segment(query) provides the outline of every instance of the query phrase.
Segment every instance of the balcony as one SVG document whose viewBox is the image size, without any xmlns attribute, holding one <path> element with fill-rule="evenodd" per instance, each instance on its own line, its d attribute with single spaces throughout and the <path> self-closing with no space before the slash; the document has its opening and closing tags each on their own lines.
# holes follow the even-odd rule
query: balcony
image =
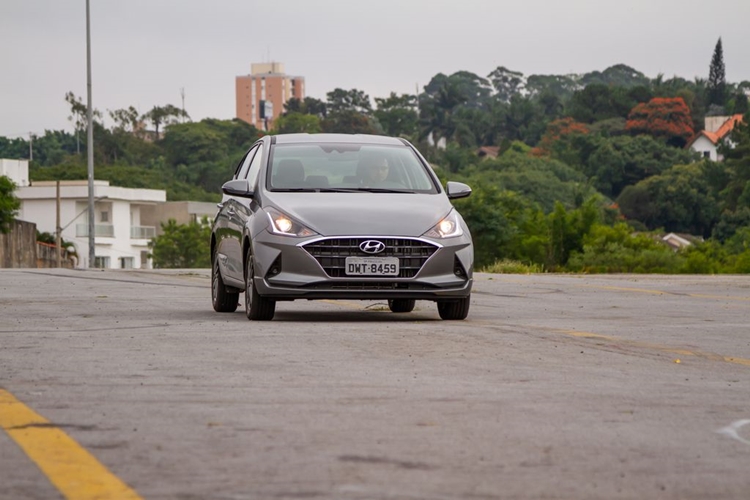
<svg viewBox="0 0 750 500">
<path fill-rule="evenodd" d="M 94 229 L 94 237 L 105 237 L 114 238 L 114 226 L 111 224 L 95 224 Z M 88 224 L 76 224 L 76 237 L 89 237 Z"/>
<path fill-rule="evenodd" d="M 153 226 L 131 226 L 130 235 L 131 239 L 153 239 L 156 235 L 156 228 Z"/>
</svg>

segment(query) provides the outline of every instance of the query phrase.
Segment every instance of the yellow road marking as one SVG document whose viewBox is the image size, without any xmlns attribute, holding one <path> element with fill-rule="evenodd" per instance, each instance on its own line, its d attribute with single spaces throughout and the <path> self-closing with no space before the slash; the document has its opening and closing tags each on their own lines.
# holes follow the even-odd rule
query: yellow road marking
<svg viewBox="0 0 750 500">
<path fill-rule="evenodd" d="M 750 359 L 726 356 L 698 351 L 688 350 L 663 345 L 631 340 L 610 336 L 574 330 L 570 330 L 551 328 L 540 328 L 546 330 L 555 332 L 570 336 L 581 338 L 599 339 L 627 345 L 632 347 L 655 350 L 671 354 L 675 354 L 683 356 L 693 356 L 747 366 L 750 366 Z"/>
<path fill-rule="evenodd" d="M 0 389 L 0 426 L 18 445 L 41 470 L 65 498 L 78 500 L 111 499 L 133 500 L 141 498 L 136 492 L 115 476 L 92 455 L 59 428 L 29 408 L 4 389 Z"/>
<path fill-rule="evenodd" d="M 664 345 L 626 339 L 619 337 L 594 333 L 590 332 L 533 325 L 520 325 L 515 324 L 506 326 L 523 329 L 533 329 L 551 332 L 577 338 L 598 340 L 625 345 L 636 348 L 653 350 L 683 356 L 692 356 L 715 361 L 719 361 L 746 366 L 750 366 L 750 359 L 723 355 L 695 350 L 688 350 Z M 471 323 L 497 328 L 501 328 L 497 324 L 479 320 Z"/>
</svg>

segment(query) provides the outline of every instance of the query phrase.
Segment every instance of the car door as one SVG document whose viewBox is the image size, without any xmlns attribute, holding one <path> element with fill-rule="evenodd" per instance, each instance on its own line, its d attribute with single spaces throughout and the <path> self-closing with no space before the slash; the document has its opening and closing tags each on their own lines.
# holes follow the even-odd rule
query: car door
<svg viewBox="0 0 750 500">
<path fill-rule="evenodd" d="M 241 249 L 242 226 L 237 215 L 238 208 L 241 204 L 235 196 L 224 194 L 215 222 L 215 233 L 218 256 L 223 277 L 242 281 L 243 275 Z M 235 172 L 234 179 L 244 178 L 256 153 L 259 148 L 258 144 L 249 150 L 238 165 Z"/>
<path fill-rule="evenodd" d="M 227 211 L 227 232 L 229 241 L 227 247 L 227 265 L 228 275 L 232 278 L 242 281 L 244 280 L 244 271 L 242 247 L 243 230 L 248 220 L 258 208 L 257 202 L 251 198 L 237 197 L 231 196 L 229 202 L 229 207 Z M 251 149 L 252 159 L 240 169 L 236 178 L 248 180 L 250 189 L 255 191 L 257 187 L 257 178 L 263 159 L 264 148 L 262 143 Z"/>
</svg>

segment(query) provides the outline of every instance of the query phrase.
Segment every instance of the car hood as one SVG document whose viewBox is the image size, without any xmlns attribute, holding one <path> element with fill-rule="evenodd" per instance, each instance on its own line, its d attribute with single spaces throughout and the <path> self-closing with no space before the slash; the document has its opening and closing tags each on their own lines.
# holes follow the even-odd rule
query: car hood
<svg viewBox="0 0 750 500">
<path fill-rule="evenodd" d="M 267 203 L 301 222 L 323 236 L 350 235 L 393 235 L 419 237 L 430 229 L 451 211 L 452 206 L 445 194 L 337 193 L 268 193 Z"/>
</svg>

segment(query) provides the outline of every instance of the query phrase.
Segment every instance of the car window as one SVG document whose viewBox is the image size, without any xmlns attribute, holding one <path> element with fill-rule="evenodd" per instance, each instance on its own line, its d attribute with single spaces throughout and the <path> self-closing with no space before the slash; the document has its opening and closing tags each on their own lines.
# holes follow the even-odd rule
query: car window
<svg viewBox="0 0 750 500">
<path fill-rule="evenodd" d="M 240 179 L 244 178 L 247 174 L 249 167 L 254 156 L 256 151 L 258 150 L 259 146 L 255 146 L 257 147 L 250 149 L 240 163 L 235 173 L 235 179 Z"/>
<path fill-rule="evenodd" d="M 250 165 L 246 178 L 248 179 L 250 187 L 253 188 L 255 187 L 260 170 L 263 156 L 263 145 L 261 144 L 257 147 L 257 151 Z"/>
<path fill-rule="evenodd" d="M 292 190 L 325 188 L 356 189 L 380 188 L 391 191 L 430 193 L 438 192 L 430 174 L 411 148 L 404 146 L 389 145 L 339 144 L 276 144 L 273 149 L 273 158 L 269 174 L 269 184 L 271 189 Z"/>
</svg>

